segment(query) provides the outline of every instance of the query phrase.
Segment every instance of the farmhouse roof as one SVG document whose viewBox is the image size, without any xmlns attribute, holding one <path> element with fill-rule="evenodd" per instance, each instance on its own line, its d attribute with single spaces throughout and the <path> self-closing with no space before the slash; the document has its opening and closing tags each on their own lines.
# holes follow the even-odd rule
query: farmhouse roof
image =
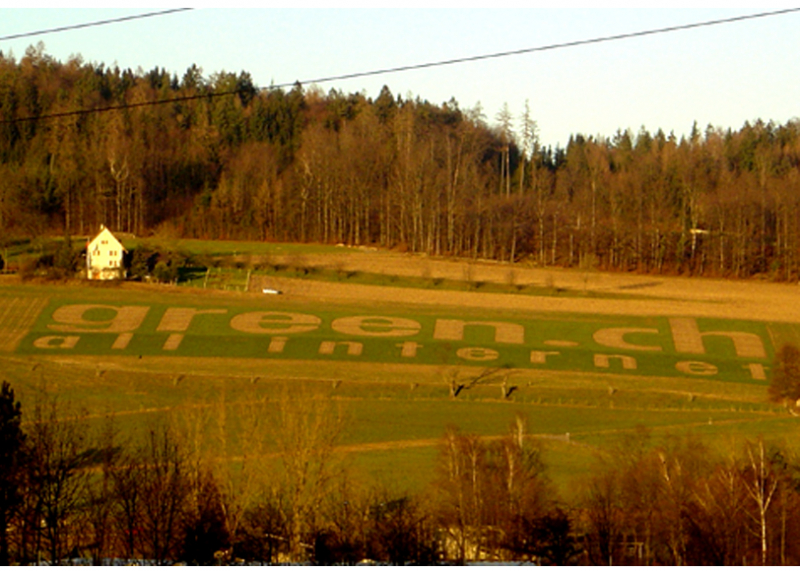
<svg viewBox="0 0 800 571">
<path fill-rule="evenodd" d="M 102 243 L 105 241 L 106 245 L 113 245 L 117 249 L 128 252 L 127 251 L 117 238 L 112 234 L 110 230 L 101 224 L 100 231 L 92 240 L 87 243 L 87 249 L 90 249 L 99 242 Z"/>
</svg>

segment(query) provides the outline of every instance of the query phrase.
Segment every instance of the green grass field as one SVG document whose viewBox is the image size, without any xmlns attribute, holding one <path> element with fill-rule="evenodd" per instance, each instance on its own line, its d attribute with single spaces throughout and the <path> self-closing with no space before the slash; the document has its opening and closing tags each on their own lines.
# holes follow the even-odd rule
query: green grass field
<svg viewBox="0 0 800 571">
<path fill-rule="evenodd" d="M 478 366 L 500 370 L 539 369 L 608 373 L 620 372 L 632 375 L 710 377 L 726 382 L 766 384 L 766 372 L 772 352 L 767 324 L 755 322 L 690 318 L 697 348 L 694 353 L 681 352 L 674 321 L 658 317 L 619 317 L 552 314 L 519 314 L 506 311 L 438 310 L 427 308 L 368 308 L 316 306 L 273 298 L 210 299 L 189 294 L 175 303 L 140 301 L 126 293 L 125 303 L 97 302 L 90 296 L 51 300 L 16 350 L 17 354 L 41 355 L 152 356 L 208 357 L 276 360 L 364 362 L 392 364 L 408 363 L 441 366 Z M 733 334 L 759 344 L 753 355 L 739 349 Z"/>
<path fill-rule="evenodd" d="M 486 436 L 502 435 L 518 411 L 528 417 L 530 433 L 541 437 L 552 477 L 567 495 L 601 452 L 637 426 L 649 427 L 657 437 L 695 432 L 720 448 L 759 434 L 789 441 L 796 433 L 798 420 L 766 400 L 767 375 L 776 344 L 797 336 L 795 325 L 696 318 L 702 354 L 681 352 L 674 324 L 664 317 L 617 317 L 385 305 L 322 304 L 275 297 L 212 294 L 180 288 L 136 291 L 112 286 L 0 285 L 0 370 L 27 405 L 42 388 L 75 406 L 85 408 L 97 422 L 111 413 L 122 431 L 197 410 L 212 414 L 223 406 L 231 418 L 250 401 L 275 398 L 284 387 L 312 387 L 336 400 L 350 421 L 342 443 L 354 472 L 389 485 L 418 488 L 432 478 L 438 442 L 448 425 Z M 761 343 L 763 356 L 744 355 L 727 331 Z M 451 379 L 465 384 L 489 371 L 486 379 L 451 398 Z M 136 308 L 127 315 L 120 307 Z"/>
</svg>

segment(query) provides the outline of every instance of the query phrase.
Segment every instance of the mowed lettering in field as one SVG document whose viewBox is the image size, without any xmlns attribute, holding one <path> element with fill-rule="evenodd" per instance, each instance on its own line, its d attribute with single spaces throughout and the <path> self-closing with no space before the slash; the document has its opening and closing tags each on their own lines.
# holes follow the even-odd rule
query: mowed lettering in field
<svg viewBox="0 0 800 571">
<path fill-rule="evenodd" d="M 762 382 L 767 380 L 769 353 L 765 324 L 739 321 L 702 320 L 691 317 L 612 318 L 552 315 L 540 319 L 500 320 L 421 315 L 342 315 L 337 313 L 272 310 L 251 311 L 221 307 L 213 308 L 93 304 L 70 304 L 50 308 L 21 345 L 19 352 L 119 355 L 169 355 L 219 357 L 359 360 L 390 363 L 451 364 L 602 371 L 647 375 L 675 375 Z"/>
</svg>

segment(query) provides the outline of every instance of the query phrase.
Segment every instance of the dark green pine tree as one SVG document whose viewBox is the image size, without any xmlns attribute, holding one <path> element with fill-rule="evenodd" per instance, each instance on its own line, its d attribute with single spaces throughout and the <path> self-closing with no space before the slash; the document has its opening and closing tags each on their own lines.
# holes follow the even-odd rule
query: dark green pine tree
<svg viewBox="0 0 800 571">
<path fill-rule="evenodd" d="M 10 564 L 8 535 L 7 530 L 21 502 L 20 487 L 24 453 L 25 435 L 21 428 L 21 405 L 15 398 L 14 392 L 9 383 L 4 381 L 0 390 L 0 566 L 6 566 Z"/>
</svg>

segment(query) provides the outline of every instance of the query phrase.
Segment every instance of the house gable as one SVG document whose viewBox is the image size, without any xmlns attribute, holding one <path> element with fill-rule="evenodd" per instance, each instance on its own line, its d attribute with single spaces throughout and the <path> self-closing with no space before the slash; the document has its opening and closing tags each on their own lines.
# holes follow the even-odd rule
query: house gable
<svg viewBox="0 0 800 571">
<path fill-rule="evenodd" d="M 123 276 L 123 254 L 126 250 L 113 234 L 102 225 L 101 230 L 97 236 L 87 244 L 86 258 L 87 262 L 87 279 L 116 279 Z"/>
</svg>

